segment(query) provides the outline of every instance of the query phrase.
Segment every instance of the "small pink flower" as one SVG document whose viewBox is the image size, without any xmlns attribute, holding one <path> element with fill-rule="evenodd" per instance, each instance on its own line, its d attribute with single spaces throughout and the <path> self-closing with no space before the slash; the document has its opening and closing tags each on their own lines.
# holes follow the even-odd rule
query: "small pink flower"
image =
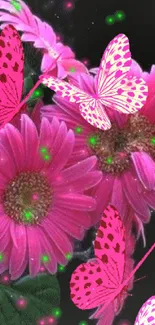
<svg viewBox="0 0 155 325">
<path fill-rule="evenodd" d="M 92 222 L 88 213 L 96 208 L 96 201 L 90 196 L 84 194 L 84 191 L 89 189 L 100 181 L 101 177 L 101 173 L 95 170 L 96 159 L 95 155 L 79 163 L 75 164 L 66 169 L 66 165 L 72 153 L 74 145 L 74 135 L 72 130 L 67 131 L 66 123 L 61 123 L 54 117 L 50 124 L 47 119 L 42 119 L 39 132 L 30 118 L 26 115 L 21 115 L 21 130 L 17 129 L 12 124 L 7 124 L 0 132 L 0 195 L 1 199 L 0 204 L 0 274 L 8 269 L 12 279 L 16 279 L 21 276 L 28 264 L 29 270 L 31 276 L 35 276 L 43 266 L 49 272 L 53 274 L 57 271 L 57 264 L 66 265 L 68 260 L 72 255 L 74 239 L 82 240 L 85 230 L 91 226 Z"/>
<path fill-rule="evenodd" d="M 78 108 L 78 104 L 69 103 L 55 94 L 54 99 L 55 105 L 47 105 L 41 108 L 42 115 L 51 120 L 53 116 L 65 121 L 70 129 L 74 130 L 76 140 L 73 154 L 70 163 L 79 160 L 79 161 L 93 154 L 97 156 L 98 160 L 98 168 L 103 172 L 103 177 L 101 181 L 94 190 L 92 194 L 97 201 L 97 208 L 93 213 L 93 220 L 97 222 L 108 204 L 115 205 L 123 219 L 129 216 L 131 221 L 133 220 L 137 227 L 138 233 L 142 233 L 144 239 L 144 234 L 143 223 L 148 223 L 150 219 L 150 211 L 148 207 L 155 208 L 155 136 L 155 116 L 154 112 L 155 102 L 155 69 L 153 65 L 150 74 L 144 73 L 134 61 L 132 67 L 130 74 L 141 75 L 144 77 L 148 85 L 149 91 L 148 98 L 146 103 L 139 113 L 130 115 L 123 114 L 108 108 L 105 109 L 112 123 L 112 128 L 107 131 L 103 131 L 96 129 L 85 121 L 81 116 Z M 92 94 L 95 93 L 96 81 L 96 77 L 86 74 L 80 74 L 71 81 L 82 89 Z"/>
</svg>

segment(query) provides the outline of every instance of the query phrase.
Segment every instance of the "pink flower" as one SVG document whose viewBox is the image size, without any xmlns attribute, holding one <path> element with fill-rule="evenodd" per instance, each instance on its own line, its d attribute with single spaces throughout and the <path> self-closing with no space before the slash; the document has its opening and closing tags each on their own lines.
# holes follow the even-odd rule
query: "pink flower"
<svg viewBox="0 0 155 325">
<path fill-rule="evenodd" d="M 149 93 L 147 101 L 141 112 L 130 116 L 108 109 L 106 111 L 112 123 L 112 128 L 107 131 L 102 131 L 95 128 L 86 122 L 81 116 L 77 104 L 66 102 L 64 99 L 54 96 L 55 105 L 46 105 L 41 109 L 42 115 L 51 120 L 53 116 L 57 116 L 60 120 L 64 120 L 70 128 L 74 130 L 76 139 L 74 151 L 72 156 L 71 163 L 78 159 L 81 160 L 93 154 L 97 156 L 98 160 L 98 166 L 103 173 L 103 177 L 101 181 L 93 191 L 92 195 L 97 199 L 97 209 L 93 212 L 94 220 L 98 221 L 107 205 L 110 204 L 114 205 L 118 210 L 123 219 L 130 215 L 130 221 L 134 221 L 138 229 L 138 234 L 142 233 L 144 239 L 144 234 L 143 223 L 149 222 L 150 218 L 150 212 L 149 207 L 155 209 L 155 165 L 154 161 L 155 157 L 155 117 L 154 113 L 155 101 L 155 68 L 153 67 L 150 74 L 142 72 L 139 67 L 134 61 L 130 74 L 139 73 L 146 79 L 149 89 Z M 90 75 L 82 74 L 73 82 L 86 91 L 91 93 L 95 92 L 96 77 Z"/>
<path fill-rule="evenodd" d="M 25 114 L 21 116 L 21 130 L 16 129 L 13 125 L 7 124 L 0 132 L 0 191 L 1 195 L 0 208 L 0 274 L 8 269 L 12 280 L 21 276 L 28 264 L 29 270 L 31 276 L 36 276 L 42 264 L 51 273 L 57 272 L 57 263 L 65 265 L 72 254 L 74 239 L 82 240 L 86 229 L 90 227 L 92 222 L 89 214 L 96 206 L 96 201 L 90 196 L 84 194 L 83 192 L 99 182 L 102 174 L 94 169 L 97 157 L 93 156 L 81 162 L 66 168 L 66 164 L 72 153 L 74 144 L 74 135 L 72 130 L 67 131 L 65 122 L 60 123 L 57 118 L 53 118 L 51 124 L 46 118 L 42 119 L 39 134 L 36 127 L 30 118 Z"/>
<path fill-rule="evenodd" d="M 52 75 L 55 74 L 59 78 L 65 78 L 68 74 L 76 72 L 83 72 L 87 73 L 87 67 L 79 61 L 75 59 L 75 55 L 69 46 L 64 45 L 60 42 L 57 42 L 57 38 L 55 33 L 52 27 L 38 17 L 33 15 L 28 6 L 22 1 L 20 1 L 20 10 L 16 10 L 14 2 L 15 1 L 1 0 L 0 5 L 0 16 L 1 28 L 5 27 L 7 24 L 11 24 L 18 30 L 22 32 L 22 41 L 27 42 L 33 42 L 34 47 L 42 50 L 43 56 L 41 66 L 41 71 L 44 72 L 51 69 L 52 71 Z"/>
</svg>

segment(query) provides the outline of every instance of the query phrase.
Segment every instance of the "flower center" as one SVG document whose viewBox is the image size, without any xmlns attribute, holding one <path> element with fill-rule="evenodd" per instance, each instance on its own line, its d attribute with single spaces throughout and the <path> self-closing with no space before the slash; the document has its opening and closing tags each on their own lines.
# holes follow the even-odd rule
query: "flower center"
<svg viewBox="0 0 155 325">
<path fill-rule="evenodd" d="M 45 177 L 39 173 L 35 172 L 22 172 L 9 184 L 4 192 L 3 197 L 3 204 L 5 213 L 11 218 L 18 223 L 27 224 L 38 224 L 47 213 L 51 203 L 52 196 L 51 189 Z"/>
<path fill-rule="evenodd" d="M 112 124 L 111 129 L 104 132 L 100 130 L 88 137 L 88 143 L 91 148 L 93 152 L 98 158 L 100 169 L 104 172 L 115 174 L 115 175 L 120 174 L 129 168 L 131 163 L 131 153 L 136 151 L 143 151 L 149 154 L 154 160 L 155 156 L 155 125 L 151 124 L 145 117 L 141 115 L 136 114 L 132 115 L 123 129 L 119 129 L 116 124 Z"/>
</svg>

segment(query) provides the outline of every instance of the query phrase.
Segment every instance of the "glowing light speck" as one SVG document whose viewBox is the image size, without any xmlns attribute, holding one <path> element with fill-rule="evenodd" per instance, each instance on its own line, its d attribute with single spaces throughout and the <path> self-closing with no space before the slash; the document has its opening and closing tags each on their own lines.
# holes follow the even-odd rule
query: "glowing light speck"
<svg viewBox="0 0 155 325">
<path fill-rule="evenodd" d="M 62 312 L 60 308 L 53 308 L 52 311 L 52 316 L 54 316 L 56 318 L 60 318 L 62 314 Z"/>
<path fill-rule="evenodd" d="M 23 309 L 27 307 L 27 303 L 26 299 L 22 298 L 21 298 L 18 300 L 17 301 L 16 305 L 21 309 Z"/>
<path fill-rule="evenodd" d="M 45 263 L 49 262 L 49 256 L 47 255 L 42 255 L 41 259 L 43 263 L 44 262 Z"/>
<path fill-rule="evenodd" d="M 68 259 L 66 260 L 71 260 L 72 258 L 72 254 L 70 253 L 68 253 L 64 256 Z"/>
<path fill-rule="evenodd" d="M 86 325 L 89 324 L 85 321 L 82 321 L 78 324 L 81 325 Z"/>
<path fill-rule="evenodd" d="M 12 6 L 16 9 L 14 10 L 20 11 L 22 8 L 20 4 L 20 2 L 19 4 L 16 0 L 12 0 L 11 2 Z"/>
<path fill-rule="evenodd" d="M 111 25 L 113 25 L 115 22 L 115 17 L 111 15 L 112 16 L 107 16 L 105 20 L 106 24 Z"/>
<path fill-rule="evenodd" d="M 4 258 L 4 254 L 2 253 L 0 253 L 0 262 L 3 262 Z"/>
<path fill-rule="evenodd" d="M 33 216 L 32 212 L 28 210 L 26 210 L 25 212 L 24 210 L 24 215 L 25 221 L 31 221 L 32 220 L 32 216 Z"/>
<path fill-rule="evenodd" d="M 47 320 L 49 324 L 53 324 L 54 322 L 54 318 L 53 317 L 49 317 Z"/>
<path fill-rule="evenodd" d="M 32 200 L 36 201 L 40 198 L 39 197 L 38 193 L 34 193 L 32 196 Z"/>
<path fill-rule="evenodd" d="M 155 144 L 155 137 L 151 138 L 151 142 L 154 146 Z"/>
<path fill-rule="evenodd" d="M 74 73 L 76 71 L 75 67 L 71 67 L 69 71 L 70 72 Z"/>
<path fill-rule="evenodd" d="M 88 144 L 92 146 L 95 146 L 97 143 L 97 135 L 93 135 L 89 137 L 88 140 Z"/>
<path fill-rule="evenodd" d="M 115 14 L 115 19 L 118 21 L 123 21 L 125 18 L 125 13 L 122 11 L 116 11 Z"/>
<path fill-rule="evenodd" d="M 90 62 L 89 63 L 89 59 L 86 58 L 82 60 L 82 63 L 87 66 L 88 66 Z"/>
<path fill-rule="evenodd" d="M 114 161 L 113 160 L 112 157 L 108 157 L 106 160 L 107 163 L 110 164 Z"/>
<path fill-rule="evenodd" d="M 77 126 L 75 129 L 75 133 L 80 134 L 82 133 L 83 129 L 81 126 Z"/>
<path fill-rule="evenodd" d="M 68 1 L 65 5 L 66 9 L 70 10 L 73 9 L 73 3 L 70 1 Z"/>
<path fill-rule="evenodd" d="M 65 266 L 63 265 L 58 265 L 58 271 L 60 272 L 64 272 L 65 270 Z"/>
</svg>

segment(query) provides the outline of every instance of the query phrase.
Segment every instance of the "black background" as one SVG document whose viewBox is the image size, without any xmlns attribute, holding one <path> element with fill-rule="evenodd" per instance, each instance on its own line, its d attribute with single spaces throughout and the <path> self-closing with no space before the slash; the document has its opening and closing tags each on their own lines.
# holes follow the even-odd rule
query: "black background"
<svg viewBox="0 0 155 325">
<path fill-rule="evenodd" d="M 53 27 L 55 31 L 62 34 L 64 43 L 72 47 L 76 54 L 76 57 L 80 60 L 88 58 L 90 62 L 90 67 L 98 66 L 103 52 L 109 41 L 119 33 L 124 33 L 129 37 L 132 55 L 135 60 L 148 72 L 152 64 L 155 64 L 155 0 L 74 0 L 74 9 L 70 11 L 65 10 L 65 0 L 55 0 L 51 1 L 43 0 L 28 0 L 25 1 L 36 15 L 47 22 Z M 114 325 L 118 323 L 120 319 L 127 319 L 133 324 L 139 309 L 144 301 L 146 301 L 150 296 L 155 295 L 155 251 L 153 251 L 136 275 L 136 278 L 145 276 L 147 277 L 135 283 L 133 291 L 133 296 L 129 297 L 124 308 L 119 317 L 115 320 Z M 71 301 L 69 295 L 69 282 L 72 272 L 81 261 L 77 260 L 73 260 L 69 264 L 65 273 L 59 273 L 58 276 L 61 288 L 61 302 L 62 316 L 58 323 L 61 325 L 78 325 L 80 321 L 85 320 L 88 325 L 96 324 L 96 321 L 88 320 L 88 316 L 92 313 L 86 311 L 82 311 L 76 308 Z M 137 243 L 136 251 L 134 257 L 137 263 L 143 257 L 146 252 L 154 242 L 155 215 L 153 212 L 150 224 L 145 227 L 147 241 L 147 245 L 144 250 L 141 238 Z M 114 13 L 117 10 L 123 10 L 126 16 L 125 20 L 110 26 L 105 23 L 105 17 Z M 89 244 L 86 241 L 86 246 Z"/>
</svg>

